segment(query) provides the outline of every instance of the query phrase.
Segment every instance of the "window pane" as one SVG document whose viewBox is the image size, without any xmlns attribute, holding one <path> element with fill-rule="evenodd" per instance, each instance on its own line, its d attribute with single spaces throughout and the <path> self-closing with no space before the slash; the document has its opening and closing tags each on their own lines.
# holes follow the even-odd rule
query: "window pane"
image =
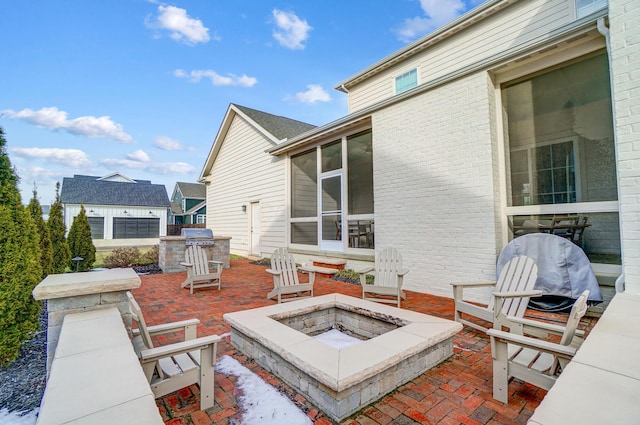
<svg viewBox="0 0 640 425">
<path fill-rule="evenodd" d="M 606 55 L 601 54 L 525 80 L 503 88 L 503 102 L 506 109 L 508 125 L 507 141 L 508 145 L 510 178 L 510 206 L 537 204 L 612 201 L 617 199 L 617 190 L 609 73 Z"/>
<path fill-rule="evenodd" d="M 340 140 L 331 144 L 323 145 L 321 149 L 322 165 L 322 172 L 337 170 L 342 168 L 342 155 L 341 148 L 342 144 Z"/>
<path fill-rule="evenodd" d="M 337 241 L 341 239 L 340 222 L 340 215 L 328 215 L 322 217 L 322 240 L 326 241 L 330 241 L 335 240 Z"/>
<path fill-rule="evenodd" d="M 322 212 L 337 212 L 341 210 L 341 176 L 336 176 L 334 177 L 326 178 L 322 180 Z"/>
<path fill-rule="evenodd" d="M 316 150 L 313 150 L 296 156 L 291 158 L 292 170 L 291 174 L 292 182 L 292 208 L 291 215 L 293 218 L 306 217 L 317 217 L 317 183 Z"/>
<path fill-rule="evenodd" d="M 104 217 L 88 217 L 88 221 L 90 226 L 92 239 L 104 239 Z"/>
<path fill-rule="evenodd" d="M 348 214 L 374 214 L 373 185 L 373 167 L 372 144 L 372 134 L 370 130 L 347 138 L 347 167 L 348 179 L 347 183 L 348 197 Z"/>
<path fill-rule="evenodd" d="M 621 253 L 620 234 L 618 220 L 618 213 L 588 213 L 573 215 L 545 215 L 515 216 L 511 218 L 511 227 L 515 238 L 528 233 L 552 233 L 570 239 L 584 250 L 592 263 L 621 264 Z"/>
<path fill-rule="evenodd" d="M 401 93 L 410 89 L 417 86 L 417 71 L 418 70 L 414 69 L 400 76 L 396 77 L 395 83 L 396 87 L 396 94 Z"/>
<path fill-rule="evenodd" d="M 577 10 L 577 16 L 578 18 L 586 16 L 599 10 L 607 6 L 609 2 L 606 0 L 576 0 Z"/>
<path fill-rule="evenodd" d="M 159 237 L 159 230 L 160 218 L 123 218 L 119 217 L 113 219 L 113 229 L 114 239 L 154 238 Z"/>
<path fill-rule="evenodd" d="M 373 249 L 375 248 L 374 241 L 374 224 L 373 220 L 351 220 L 348 222 L 349 230 L 349 239 L 348 243 L 350 248 Z"/>
<path fill-rule="evenodd" d="M 313 222 L 304 222 L 302 223 L 291 223 L 291 242 L 296 244 L 317 245 L 318 241 L 317 234 L 317 223 Z"/>
</svg>

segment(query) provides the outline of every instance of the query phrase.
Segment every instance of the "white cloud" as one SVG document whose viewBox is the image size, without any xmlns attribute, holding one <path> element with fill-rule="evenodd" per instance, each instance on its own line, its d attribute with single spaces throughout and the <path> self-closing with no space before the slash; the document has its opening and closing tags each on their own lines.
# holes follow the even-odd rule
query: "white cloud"
<svg viewBox="0 0 640 425">
<path fill-rule="evenodd" d="M 103 165 L 113 169 L 125 168 L 135 170 L 142 170 L 158 174 L 187 174 L 195 171 L 195 167 L 189 164 L 183 162 L 161 163 L 163 162 L 147 161 L 147 162 L 129 159 L 105 159 L 98 162 Z"/>
<path fill-rule="evenodd" d="M 257 83 L 257 79 L 253 77 L 250 77 L 244 74 L 240 76 L 231 73 L 226 76 L 221 75 L 212 70 L 193 70 L 188 73 L 181 69 L 174 70 L 174 76 L 181 78 L 185 78 L 192 82 L 196 83 L 204 78 L 209 79 L 214 86 L 232 86 L 251 87 Z"/>
<path fill-rule="evenodd" d="M 313 104 L 319 102 L 330 102 L 331 98 L 328 92 L 323 89 L 320 85 L 312 84 L 307 85 L 308 90 L 304 92 L 298 92 L 295 96 L 298 101 L 304 103 Z"/>
<path fill-rule="evenodd" d="M 170 31 L 170 37 L 174 40 L 185 44 L 192 45 L 199 43 L 205 43 L 210 40 L 209 29 L 205 26 L 201 20 L 192 18 L 187 14 L 186 9 L 179 8 L 174 6 L 164 6 L 160 5 L 158 8 L 158 16 L 156 22 L 147 22 L 147 26 L 151 28 L 158 28 Z M 216 35 L 215 39 L 220 39 Z"/>
<path fill-rule="evenodd" d="M 127 154 L 127 158 L 134 161 L 144 162 L 148 162 L 151 160 L 150 159 L 147 153 L 140 149 L 137 150 L 131 153 Z"/>
<path fill-rule="evenodd" d="M 406 19 L 401 27 L 396 30 L 397 35 L 400 40 L 404 42 L 411 42 L 419 37 L 452 21 L 466 11 L 466 7 L 462 0 L 420 0 L 421 7 L 425 15 L 424 17 L 417 17 Z"/>
<path fill-rule="evenodd" d="M 178 140 L 174 139 L 164 136 L 158 136 L 152 144 L 159 149 L 167 151 L 179 151 L 184 149 L 184 145 Z"/>
<path fill-rule="evenodd" d="M 46 148 L 23 148 L 17 147 L 12 149 L 12 152 L 16 155 L 24 158 L 33 159 L 38 159 L 50 162 L 60 163 L 70 167 L 78 168 L 91 166 L 91 164 L 86 153 L 80 150 L 76 149 Z"/>
<path fill-rule="evenodd" d="M 92 116 L 84 116 L 72 119 L 67 119 L 67 112 L 58 110 L 56 107 L 46 107 L 36 111 L 30 109 L 26 109 L 16 112 L 12 110 L 5 110 L 0 113 L 11 119 L 21 119 L 35 125 L 53 130 L 61 129 L 75 135 L 85 136 L 91 138 L 108 138 L 125 143 L 129 143 L 134 140 L 130 135 L 124 132 L 122 125 L 118 124 L 111 120 L 109 116 L 96 117 Z"/>
<path fill-rule="evenodd" d="M 309 36 L 309 32 L 313 29 L 307 22 L 306 20 L 302 20 L 292 12 L 286 12 L 276 9 L 272 11 L 276 26 L 279 28 L 273 31 L 273 37 L 284 47 L 291 49 L 304 49 L 304 43 Z"/>
</svg>

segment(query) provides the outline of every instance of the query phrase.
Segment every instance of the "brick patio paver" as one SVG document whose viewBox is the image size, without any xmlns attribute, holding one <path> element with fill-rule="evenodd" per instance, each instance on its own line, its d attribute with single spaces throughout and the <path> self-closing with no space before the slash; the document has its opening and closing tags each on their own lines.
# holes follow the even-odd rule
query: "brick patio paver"
<svg viewBox="0 0 640 425">
<path fill-rule="evenodd" d="M 516 380 L 510 383 L 509 405 L 505 405 L 492 398 L 492 372 L 491 353 L 488 336 L 466 327 L 454 339 L 454 354 L 449 359 L 340 423 L 346 425 L 428 424 L 446 425 L 453 424 L 525 424 L 546 393 L 543 389 Z M 186 279 L 186 273 L 159 274 L 141 276 L 142 286 L 132 292 L 143 309 L 147 323 L 151 325 L 193 318 L 199 318 L 198 336 L 229 333 L 231 328 L 222 318 L 224 313 L 271 305 L 275 302 L 266 298 L 266 294 L 273 288 L 272 277 L 265 272 L 266 266 L 252 264 L 249 259 L 231 260 L 231 267 L 222 273 L 222 289 L 208 288 L 197 290 L 191 295 L 179 285 Z M 236 387 L 236 377 L 215 373 L 215 406 L 205 412 L 199 411 L 199 388 L 195 385 L 155 400 L 166 424 L 218 424 L 239 423 L 242 414 L 237 401 L 241 393 Z M 269 373 L 231 346 L 227 337 L 218 345 L 218 356 L 230 355 L 286 395 L 318 425 L 335 424 L 318 409 L 275 376 Z M 407 301 L 402 303 L 404 308 L 453 320 L 453 299 L 407 291 Z M 337 292 L 357 297 L 361 296 L 360 286 L 318 276 L 314 288 L 315 295 L 323 295 Z M 528 311 L 526 315 L 564 323 L 564 315 Z M 592 318 L 584 318 L 580 327 L 589 331 L 597 321 Z M 171 336 L 158 339 L 158 344 L 172 342 Z"/>
</svg>

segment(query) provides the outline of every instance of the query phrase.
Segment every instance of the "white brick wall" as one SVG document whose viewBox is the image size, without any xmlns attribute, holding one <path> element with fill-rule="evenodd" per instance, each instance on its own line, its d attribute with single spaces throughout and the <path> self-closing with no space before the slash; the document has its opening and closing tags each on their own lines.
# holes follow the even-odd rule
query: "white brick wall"
<svg viewBox="0 0 640 425">
<path fill-rule="evenodd" d="M 640 24 L 640 3 L 636 0 L 609 0 L 609 7 L 613 88 L 614 94 L 614 106 L 618 160 L 621 231 L 624 269 L 626 280 L 626 288 L 629 292 L 640 293 Z"/>
<path fill-rule="evenodd" d="M 443 86 L 373 114 L 374 152 L 374 181 L 376 205 L 376 246 L 378 250 L 391 245 L 400 249 L 410 272 L 405 278 L 406 289 L 452 297 L 452 291 L 449 282 L 456 281 L 494 280 L 499 226 L 496 209 L 498 202 L 495 185 L 496 155 L 492 134 L 493 99 L 487 75 L 480 73 Z M 489 292 L 477 292 L 474 298 L 486 301 Z"/>
</svg>

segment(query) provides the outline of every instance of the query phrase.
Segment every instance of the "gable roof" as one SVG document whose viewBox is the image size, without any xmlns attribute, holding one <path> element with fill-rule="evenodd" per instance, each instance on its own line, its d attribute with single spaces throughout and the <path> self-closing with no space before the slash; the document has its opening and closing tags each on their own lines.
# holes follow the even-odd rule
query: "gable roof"
<svg viewBox="0 0 640 425">
<path fill-rule="evenodd" d="M 288 118 L 271 114 L 261 111 L 238 105 L 232 104 L 263 128 L 265 130 L 273 135 L 277 140 L 281 140 L 296 136 L 316 127 L 316 126 L 306 123 Z"/>
<path fill-rule="evenodd" d="M 212 168 L 221 146 L 234 119 L 239 116 L 243 119 L 259 133 L 273 146 L 286 142 L 286 140 L 292 138 L 316 128 L 317 126 L 277 115 L 271 114 L 231 103 L 226 113 L 201 172 L 199 180 L 202 181 Z"/>
<path fill-rule="evenodd" d="M 201 183 L 197 183 L 177 182 L 176 185 L 180 191 L 183 198 L 196 199 L 206 199 L 206 186 Z"/>
<path fill-rule="evenodd" d="M 70 204 L 110 205 L 127 206 L 170 207 L 169 199 L 164 185 L 154 184 L 147 180 L 134 180 L 130 182 L 103 180 L 97 176 L 74 175 L 74 178 L 64 177 L 60 194 L 62 203 Z"/>
</svg>

